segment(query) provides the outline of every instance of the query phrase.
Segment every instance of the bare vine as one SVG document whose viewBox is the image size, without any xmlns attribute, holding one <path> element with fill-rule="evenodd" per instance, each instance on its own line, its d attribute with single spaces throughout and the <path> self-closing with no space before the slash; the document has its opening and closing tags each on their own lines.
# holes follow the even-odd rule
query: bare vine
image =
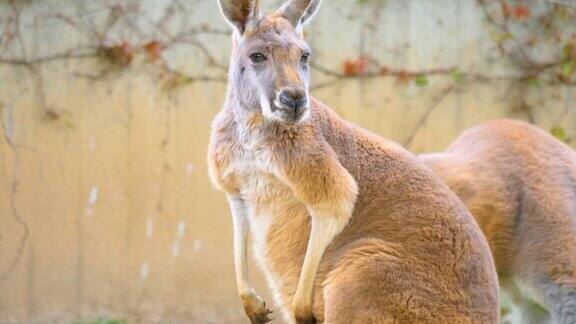
<svg viewBox="0 0 576 324">
<path fill-rule="evenodd" d="M 19 170 L 20 158 L 19 153 L 13 141 L 12 131 L 9 126 L 10 122 L 3 122 L 11 117 L 7 116 L 4 116 L 4 109 L 7 109 L 2 105 L 0 105 L 0 121 L 2 121 L 3 136 L 14 156 L 14 167 L 11 176 L 11 181 L 9 187 L 9 195 L 10 207 L 13 219 L 21 226 L 23 232 L 19 240 L 14 258 L 8 263 L 8 267 L 4 271 L 0 273 L 0 281 L 2 281 L 12 273 L 22 258 L 24 253 L 29 235 L 29 228 L 27 224 L 20 214 L 16 204 L 16 198 L 19 186 Z"/>
<path fill-rule="evenodd" d="M 70 75 L 92 81 L 103 80 L 129 69 L 138 64 L 144 64 L 152 70 L 161 82 L 162 88 L 168 91 L 196 82 L 226 82 L 227 65 L 205 39 L 230 35 L 226 28 L 214 28 L 207 23 L 191 26 L 182 17 L 193 14 L 194 8 L 201 0 L 184 1 L 168 0 L 159 15 L 150 15 L 139 1 L 96 0 L 88 2 L 72 0 L 66 10 L 34 11 L 35 1 L 10 0 L 0 2 L 0 67 L 9 67 L 28 74 L 34 82 L 36 102 L 49 120 L 58 120 L 64 113 L 55 105 L 50 103 L 45 90 L 45 68 L 49 65 L 81 60 L 92 60 L 97 63 L 97 72 L 88 74 L 82 71 L 69 71 Z M 381 79 L 392 78 L 400 87 L 411 84 L 421 87 L 429 86 L 432 78 L 447 78 L 449 84 L 438 90 L 431 103 L 414 125 L 403 144 L 409 147 L 417 134 L 426 124 L 433 111 L 455 90 L 483 83 L 503 82 L 514 91 L 525 92 L 534 87 L 576 87 L 576 6 L 569 0 L 475 0 L 488 24 L 497 53 L 499 62 L 505 61 L 510 68 L 501 74 L 460 70 L 458 66 L 413 70 L 385 65 L 366 52 L 343 61 L 340 66 L 326 67 L 315 61 L 311 67 L 323 76 L 320 82 L 313 85 L 313 89 L 329 87 L 345 80 Z M 19 155 L 12 136 L 4 125 L 4 137 L 15 157 L 15 165 L 10 189 L 12 213 L 15 220 L 22 225 L 24 232 L 15 260 L 6 273 L 0 274 L 0 280 L 9 275 L 22 256 L 28 236 L 28 227 L 19 213 L 15 201 L 18 190 Z M 78 42 L 65 50 L 40 50 L 40 30 L 53 22 L 65 26 L 67 32 L 77 34 Z M 171 52 L 183 47 L 194 54 L 195 65 L 204 67 L 193 73 L 174 65 Z M 532 109 L 521 94 L 515 104 L 523 110 L 529 119 L 533 119 Z M 564 129 L 556 128 L 551 131 L 559 138 L 568 142 L 572 140 Z M 358 0 L 358 5 L 365 5 L 383 0 Z M 35 31 L 36 39 L 32 41 L 25 36 L 29 30 Z M 161 197 L 157 208 L 162 209 Z"/>
</svg>

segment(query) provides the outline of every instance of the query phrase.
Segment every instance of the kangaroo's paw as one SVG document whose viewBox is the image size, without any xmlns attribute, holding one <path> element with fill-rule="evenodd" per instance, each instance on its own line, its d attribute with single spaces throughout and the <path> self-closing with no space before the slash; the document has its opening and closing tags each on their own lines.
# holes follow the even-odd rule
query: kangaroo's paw
<svg viewBox="0 0 576 324">
<path fill-rule="evenodd" d="M 317 323 L 317 320 L 313 314 L 311 307 L 293 307 L 293 311 L 295 322 L 298 324 L 313 324 Z"/>
<path fill-rule="evenodd" d="M 245 312 L 250 319 L 251 323 L 256 324 L 261 324 L 266 323 L 271 321 L 271 317 L 270 319 L 268 315 L 272 314 L 272 311 L 268 309 L 265 302 L 260 297 L 253 293 L 241 296 Z"/>
</svg>

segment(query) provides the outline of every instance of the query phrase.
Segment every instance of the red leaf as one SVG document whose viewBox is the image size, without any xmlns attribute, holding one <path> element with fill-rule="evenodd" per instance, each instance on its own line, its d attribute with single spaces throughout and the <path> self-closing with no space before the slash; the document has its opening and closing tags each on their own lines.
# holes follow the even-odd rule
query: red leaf
<svg viewBox="0 0 576 324">
<path fill-rule="evenodd" d="M 501 1 L 502 10 L 504 17 L 508 18 L 509 17 L 512 15 L 512 10 L 510 6 L 507 1 L 503 0 L 505 1 Z"/>
<path fill-rule="evenodd" d="M 358 74 L 358 71 L 357 66 L 355 61 L 350 59 L 346 59 L 342 64 L 342 67 L 343 71 L 346 76 L 354 76 Z"/>
<path fill-rule="evenodd" d="M 528 8 L 524 5 L 523 4 L 519 4 L 514 7 L 514 14 L 516 18 L 521 19 L 527 18 L 530 16 L 530 12 Z"/>
<path fill-rule="evenodd" d="M 153 40 L 144 45 L 143 48 L 146 54 L 150 60 L 156 60 L 160 58 L 163 47 L 163 45 L 158 42 L 159 41 Z"/>
<path fill-rule="evenodd" d="M 131 46 L 128 42 L 124 41 L 117 45 L 102 48 L 104 55 L 112 62 L 123 65 L 129 65 L 133 58 L 133 51 Z"/>
<path fill-rule="evenodd" d="M 397 76 L 397 84 L 405 85 L 409 83 L 411 79 L 411 76 L 405 71 L 403 70 L 399 72 Z"/>
<path fill-rule="evenodd" d="M 382 66 L 379 71 L 380 75 L 384 75 L 388 74 L 389 70 L 390 69 L 386 66 Z"/>
<path fill-rule="evenodd" d="M 365 55 L 362 55 L 355 59 L 347 59 L 342 63 L 342 67 L 343 71 L 346 76 L 355 76 L 362 75 L 367 73 L 370 61 L 369 57 Z"/>
</svg>

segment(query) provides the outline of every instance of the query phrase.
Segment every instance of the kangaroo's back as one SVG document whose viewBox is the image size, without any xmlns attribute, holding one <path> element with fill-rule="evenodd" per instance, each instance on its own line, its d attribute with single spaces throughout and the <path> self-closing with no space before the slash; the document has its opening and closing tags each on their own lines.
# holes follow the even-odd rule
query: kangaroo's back
<svg viewBox="0 0 576 324">
<path fill-rule="evenodd" d="M 576 323 L 576 152 L 540 129 L 522 122 L 507 120 L 496 120 L 465 131 L 444 153 L 422 155 L 421 159 L 439 174 L 467 206 L 478 222 L 490 244 L 502 284 L 514 301 L 523 306 L 526 320 L 540 321 L 546 316 L 538 313 L 538 305 L 548 310 L 553 320 L 562 323 Z"/>
<path fill-rule="evenodd" d="M 382 322 L 391 319 L 401 322 L 440 322 L 449 320 L 457 322 L 497 322 L 498 315 L 497 281 L 488 245 L 480 230 L 464 206 L 443 182 L 413 155 L 394 142 L 379 137 L 342 119 L 321 103 L 314 101 L 313 119 L 322 130 L 322 135 L 337 155 L 339 160 L 358 183 L 358 194 L 352 219 L 326 251 L 317 285 L 324 286 L 324 295 L 319 295 L 315 305 L 325 304 L 325 318 L 327 322 L 337 322 L 351 315 L 358 316 L 366 309 L 366 315 L 361 322 Z M 270 250 L 285 254 L 285 250 L 279 246 Z M 387 318 L 370 317 L 387 313 Z M 296 253 L 291 259 L 299 260 Z M 369 304 L 380 305 L 374 309 Z"/>
</svg>

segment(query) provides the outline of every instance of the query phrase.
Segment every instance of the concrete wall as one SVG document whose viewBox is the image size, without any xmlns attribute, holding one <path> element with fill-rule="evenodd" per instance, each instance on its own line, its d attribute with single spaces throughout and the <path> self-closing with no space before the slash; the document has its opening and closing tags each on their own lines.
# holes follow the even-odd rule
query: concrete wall
<svg viewBox="0 0 576 324">
<path fill-rule="evenodd" d="M 158 20 L 173 1 L 141 1 L 137 12 L 103 32 L 111 9 L 96 1 L 16 1 L 17 15 L 12 4 L 0 1 L 0 15 L 2 36 L 18 15 L 20 29 L 16 40 L 0 49 L 0 97 L 1 124 L 0 149 L 0 322 L 66 322 L 102 318 L 143 322 L 172 321 L 207 323 L 246 322 L 236 294 L 232 262 L 232 228 L 225 197 L 211 187 L 206 170 L 206 153 L 210 123 L 222 103 L 225 94 L 224 71 L 208 63 L 204 50 L 225 67 L 229 53 L 229 37 L 216 34 L 194 34 L 185 42 L 175 42 L 162 51 L 163 62 L 149 63 L 145 53 L 135 51 L 130 66 L 111 66 L 91 47 L 84 58 L 58 58 L 59 53 L 71 53 L 73 49 L 95 45 L 90 25 L 104 34 L 109 45 L 125 39 L 134 44 L 150 41 L 158 31 L 146 24 L 146 19 Z M 574 87 L 541 85 L 519 91 L 508 81 L 488 81 L 453 87 L 453 73 L 427 77 L 426 87 L 399 80 L 398 76 L 335 79 L 317 68 L 312 70 L 316 97 L 331 105 L 341 116 L 379 134 L 407 145 L 414 152 L 442 150 L 464 129 L 490 119 L 507 116 L 532 121 L 547 130 L 559 125 L 571 136 L 575 135 L 576 112 Z M 341 73 L 343 61 L 366 53 L 391 69 L 413 71 L 456 68 L 460 71 L 498 75 L 516 71 L 508 62 L 493 62 L 496 50 L 481 10 L 473 0 L 400 0 L 359 2 L 342 0 L 328 0 L 306 33 L 315 52 L 314 64 Z M 168 35 L 190 28 L 228 30 L 214 0 L 182 1 L 166 26 Z M 165 63 L 189 76 L 213 78 L 217 81 L 187 82 L 167 90 Z M 124 1 L 119 15 L 125 17 L 135 2 Z M 80 17 L 76 25 L 57 15 Z M 262 280 L 257 280 L 259 291 L 268 296 Z M 520 98 L 529 108 L 517 106 Z M 268 8 L 279 2 L 265 1 Z"/>
</svg>

